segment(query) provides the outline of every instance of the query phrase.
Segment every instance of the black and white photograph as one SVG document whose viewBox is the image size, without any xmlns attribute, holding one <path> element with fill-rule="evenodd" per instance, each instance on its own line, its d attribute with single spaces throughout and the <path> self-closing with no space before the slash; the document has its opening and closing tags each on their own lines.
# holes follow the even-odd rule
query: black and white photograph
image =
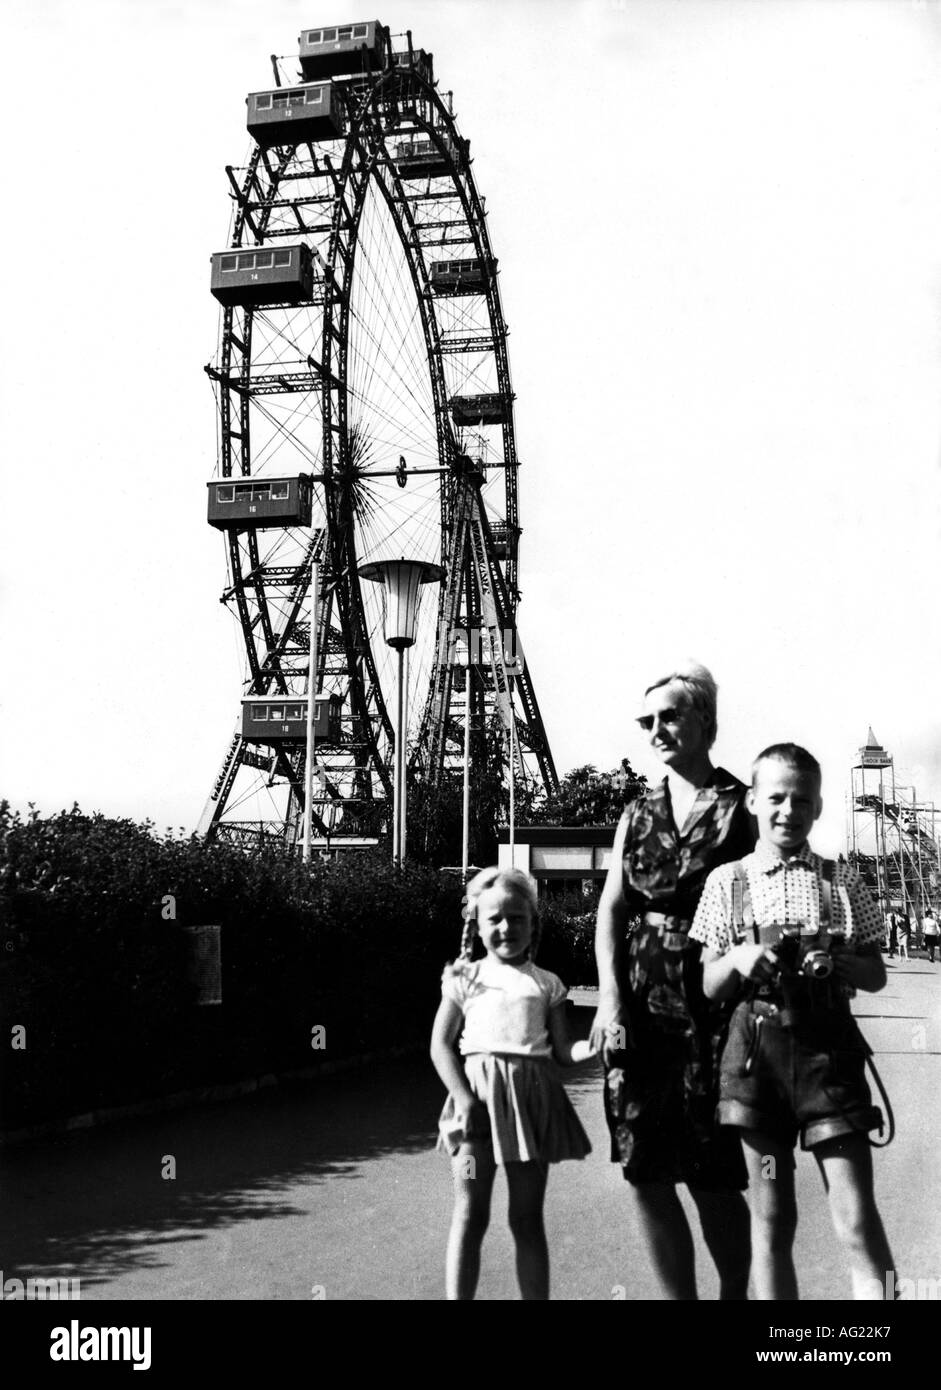
<svg viewBox="0 0 941 1390">
<path fill-rule="evenodd" d="M 302 1336 L 342 1303 L 480 1301 L 632 1302 L 669 1339 L 671 1301 L 737 1304 L 695 1317 L 680 1359 L 739 1325 L 734 1364 L 904 1362 L 915 1345 L 895 1305 L 941 1298 L 941 642 L 941 0 L 386 0 L 379 11 L 290 0 L 41 0 L 4 11 L 0 57 L 11 125 L 5 220 L 0 593 L 6 670 L 0 701 L 0 1279 L 4 1301 L 45 1304 L 30 1365 L 118 1361 L 156 1373 L 169 1362 L 175 1304 L 306 1303 Z"/>
</svg>

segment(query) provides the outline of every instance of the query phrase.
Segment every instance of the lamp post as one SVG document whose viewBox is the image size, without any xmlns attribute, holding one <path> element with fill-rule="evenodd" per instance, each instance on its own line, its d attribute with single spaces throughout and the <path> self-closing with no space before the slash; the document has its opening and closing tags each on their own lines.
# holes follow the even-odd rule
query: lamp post
<svg viewBox="0 0 941 1390">
<path fill-rule="evenodd" d="M 472 663 L 469 636 L 467 628 L 454 628 L 451 635 L 452 654 L 451 661 L 454 669 L 463 669 L 465 682 L 465 711 L 463 757 L 462 847 L 462 882 L 466 884 L 468 878 L 469 858 L 469 796 L 471 696 L 471 671 Z"/>
<path fill-rule="evenodd" d="M 509 845 L 511 866 L 515 867 L 515 754 L 516 750 L 515 737 L 515 717 L 513 705 L 513 677 L 509 676 L 507 681 L 511 720 L 508 730 L 509 768 Z"/>
<path fill-rule="evenodd" d="M 405 717 L 406 701 L 405 650 L 415 644 L 415 632 L 422 585 L 441 580 L 444 572 L 440 566 L 421 561 L 410 561 L 403 559 L 376 561 L 360 566 L 358 572 L 361 578 L 382 584 L 385 642 L 397 652 L 398 666 L 394 772 L 393 836 L 393 862 L 401 866 L 404 852 L 406 807 L 405 769 Z"/>
<path fill-rule="evenodd" d="M 318 630 L 319 574 L 318 562 L 314 560 L 311 564 L 310 605 L 310 635 L 307 712 L 307 731 L 305 773 L 305 806 L 302 856 L 305 863 L 309 862 L 312 827 L 312 814 L 316 703 L 316 685 L 318 658 L 317 643 Z"/>
</svg>

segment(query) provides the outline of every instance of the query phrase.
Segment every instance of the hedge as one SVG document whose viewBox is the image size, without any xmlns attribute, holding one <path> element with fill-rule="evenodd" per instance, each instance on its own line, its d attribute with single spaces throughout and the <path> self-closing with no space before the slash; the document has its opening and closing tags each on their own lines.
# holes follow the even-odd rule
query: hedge
<svg viewBox="0 0 941 1390">
<path fill-rule="evenodd" d="M 48 818 L 21 816 L 0 801 L 0 1017 L 4 1023 L 2 1127 L 13 1128 L 190 1089 L 426 1041 L 438 1000 L 442 964 L 458 952 L 461 888 L 455 877 L 412 865 L 396 871 L 383 855 L 360 853 L 306 866 L 291 851 L 275 847 L 248 854 L 232 845 L 157 833 L 154 825 L 85 814 L 76 807 Z M 538 962 L 572 984 L 592 979 L 591 918 L 564 905 L 548 904 Z M 214 923 L 221 925 L 222 1005 L 199 1006 L 189 977 L 190 939 L 186 927 Z"/>
</svg>

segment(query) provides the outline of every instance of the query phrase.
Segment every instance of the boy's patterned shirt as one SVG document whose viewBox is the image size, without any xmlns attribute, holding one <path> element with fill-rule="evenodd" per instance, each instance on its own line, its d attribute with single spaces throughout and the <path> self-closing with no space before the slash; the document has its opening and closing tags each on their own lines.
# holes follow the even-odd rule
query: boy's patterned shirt
<svg viewBox="0 0 941 1390">
<path fill-rule="evenodd" d="M 805 845 L 784 861 L 759 842 L 754 852 L 740 860 L 747 874 L 753 919 L 759 926 L 780 923 L 803 924 L 819 930 L 822 858 Z M 836 860 L 832 877 L 831 930 L 844 932 L 847 941 L 858 947 L 883 940 L 884 928 L 877 908 L 855 868 Z M 735 944 L 732 935 L 732 885 L 735 865 L 729 862 L 709 874 L 689 935 L 722 956 Z"/>
</svg>

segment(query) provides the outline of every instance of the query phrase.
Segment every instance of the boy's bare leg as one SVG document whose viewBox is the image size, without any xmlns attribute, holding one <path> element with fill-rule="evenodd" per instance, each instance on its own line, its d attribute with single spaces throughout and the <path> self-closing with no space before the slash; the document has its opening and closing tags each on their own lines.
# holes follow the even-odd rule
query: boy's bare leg
<svg viewBox="0 0 941 1390">
<path fill-rule="evenodd" d="M 751 1210 L 752 1270 L 755 1299 L 760 1300 L 797 1300 L 798 1291 L 792 1251 L 797 1222 L 793 1158 L 793 1146 L 755 1130 L 742 1130 L 741 1134 L 749 1181 L 749 1202 Z"/>
<path fill-rule="evenodd" d="M 548 1164 L 531 1161 L 527 1162 L 510 1162 L 505 1165 L 509 1190 L 509 1225 L 515 1243 L 517 1275 L 522 1299 L 526 1301 L 545 1300 L 549 1298 L 549 1255 L 544 1225 L 543 1208 L 548 1175 Z"/>
<path fill-rule="evenodd" d="M 837 1236 L 846 1250 L 850 1265 L 854 1298 L 858 1300 L 885 1299 L 889 1271 L 894 1271 L 892 1256 L 875 1200 L 871 1149 L 866 1134 L 856 1133 L 828 1140 L 813 1148 L 828 1194 L 832 1220 Z"/>
<path fill-rule="evenodd" d="M 446 1299 L 451 1300 L 473 1300 L 478 1282 L 482 1242 L 489 1223 L 491 1197 L 496 1168 L 490 1145 L 461 1144 L 458 1155 L 451 1160 L 455 1202 L 449 1234 L 446 1258 Z"/>
<path fill-rule="evenodd" d="M 704 1238 L 717 1269 L 720 1280 L 719 1300 L 724 1301 L 747 1299 L 750 1262 L 750 1217 L 745 1195 L 739 1192 L 711 1191 L 690 1187 L 690 1193 L 697 1207 Z"/>
<path fill-rule="evenodd" d="M 664 1298 L 668 1300 L 688 1301 L 697 1299 L 693 1240 L 686 1215 L 674 1184 L 647 1182 L 634 1185 L 640 1221 L 653 1264 L 661 1283 Z"/>
</svg>

